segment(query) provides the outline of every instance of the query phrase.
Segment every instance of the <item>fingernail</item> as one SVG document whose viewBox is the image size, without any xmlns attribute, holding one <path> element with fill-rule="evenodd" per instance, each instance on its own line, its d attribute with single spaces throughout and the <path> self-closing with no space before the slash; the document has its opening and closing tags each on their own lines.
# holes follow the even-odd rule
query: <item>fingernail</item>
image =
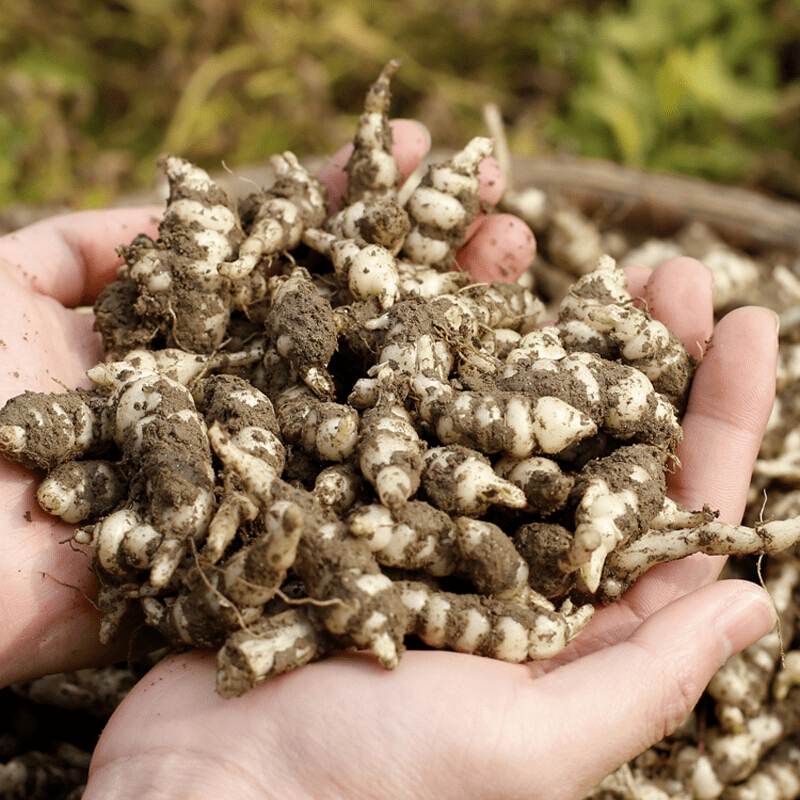
<svg viewBox="0 0 800 800">
<path fill-rule="evenodd" d="M 777 614 L 772 600 L 768 597 L 748 591 L 743 591 L 722 609 L 716 620 L 716 627 L 725 644 L 725 659 L 739 652 L 765 635 L 773 628 L 777 621 Z"/>
</svg>

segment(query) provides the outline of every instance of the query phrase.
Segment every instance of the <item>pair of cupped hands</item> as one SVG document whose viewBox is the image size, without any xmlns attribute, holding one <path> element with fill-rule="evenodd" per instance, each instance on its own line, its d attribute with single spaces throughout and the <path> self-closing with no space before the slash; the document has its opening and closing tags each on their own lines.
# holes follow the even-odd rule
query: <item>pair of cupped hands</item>
<svg viewBox="0 0 800 800">
<path fill-rule="evenodd" d="M 96 746 L 84 800 L 120 798 L 347 798 L 488 800 L 506 798 L 567 800 L 581 797 L 610 772 L 668 734 L 688 714 L 723 660 L 763 636 L 775 622 L 770 599 L 758 585 L 734 580 L 716 581 L 724 560 L 700 555 L 650 569 L 617 603 L 599 610 L 583 633 L 555 660 L 518 665 L 444 651 L 408 651 L 395 671 L 385 672 L 369 654 L 341 654 L 274 679 L 235 699 L 223 700 L 215 692 L 215 655 L 209 652 L 188 652 L 161 660 L 135 687 L 113 715 Z M 737 308 L 713 327 L 711 273 L 701 262 L 680 256 L 652 270 L 628 268 L 629 289 L 697 355 L 705 351 L 692 388 L 679 455 L 681 468 L 670 476 L 670 496 L 692 510 L 711 505 L 725 522 L 741 521 L 751 472 L 773 401 L 778 343 L 775 314 L 757 307 Z M 155 238 L 162 207 L 76 212 L 52 218 L 0 238 L 0 360 L 0 403 L 26 389 L 49 392 L 88 383 L 84 373 L 102 357 L 91 315 L 75 312 L 76 307 L 93 303 L 103 286 L 114 280 L 119 261 L 114 248 L 144 231 Z M 95 592 L 90 553 L 65 543 L 74 531 L 38 510 L 35 477 L 2 460 L 0 474 L 3 556 L 0 560 L 0 684 L 122 660 L 129 651 L 125 636 L 112 648 L 98 644 L 99 615 L 87 598 Z M 528 265 L 533 252 L 529 230 L 513 216 L 481 214 L 458 261 L 480 279 L 498 265 L 513 275 Z M 394 121 L 395 154 L 404 177 L 410 174 L 430 148 L 427 132 L 413 120 Z M 505 185 L 496 163 L 488 158 L 481 166 L 481 195 L 486 209 L 497 203 Z M 334 203 L 344 192 L 346 147 L 320 172 Z"/>
</svg>

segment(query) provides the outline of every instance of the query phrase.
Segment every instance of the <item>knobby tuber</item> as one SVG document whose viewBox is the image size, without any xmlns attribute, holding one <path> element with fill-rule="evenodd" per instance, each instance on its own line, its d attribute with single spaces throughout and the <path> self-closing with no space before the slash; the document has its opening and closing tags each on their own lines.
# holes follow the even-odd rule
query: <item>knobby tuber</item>
<svg viewBox="0 0 800 800">
<path fill-rule="evenodd" d="M 370 651 L 385 668 L 393 668 L 411 642 L 518 662 L 555 656 L 584 628 L 596 604 L 614 601 L 649 565 L 700 551 L 709 553 L 774 552 L 800 539 L 800 523 L 771 521 L 748 528 L 721 524 L 710 509 L 683 510 L 665 496 L 665 473 L 673 467 L 695 361 L 671 332 L 632 302 L 621 267 L 608 255 L 578 280 L 559 307 L 555 324 L 545 326 L 545 305 L 520 284 L 473 284 L 456 268 L 458 249 L 479 209 L 479 165 L 492 151 L 492 141 L 479 136 L 451 160 L 432 166 L 414 190 L 402 191 L 387 118 L 393 61 L 370 88 L 345 171 L 350 179 L 343 210 L 328 218 L 325 188 L 288 152 L 274 158 L 276 184 L 235 204 L 205 172 L 177 157 L 162 159 L 171 190 L 157 241 L 141 235 L 119 249 L 125 262 L 94 308 L 107 359 L 88 372 L 94 387 L 51 394 L 22 393 L 0 410 L 0 452 L 9 460 L 46 474 L 36 496 L 44 509 L 79 527 L 74 539 L 94 549 L 104 641 L 113 638 L 127 608 L 138 603 L 148 622 L 175 644 L 217 648 L 219 693 L 232 697 L 273 676 L 348 647 Z"/>
</svg>

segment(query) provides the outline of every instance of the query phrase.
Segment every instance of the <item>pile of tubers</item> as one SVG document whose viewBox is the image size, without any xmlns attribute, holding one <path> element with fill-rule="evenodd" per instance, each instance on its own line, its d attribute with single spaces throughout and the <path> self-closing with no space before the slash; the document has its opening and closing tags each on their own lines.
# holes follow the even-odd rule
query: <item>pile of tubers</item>
<svg viewBox="0 0 800 800">
<path fill-rule="evenodd" d="M 236 203 L 201 169 L 174 155 L 161 160 L 171 190 L 157 241 L 141 234 L 119 250 L 125 262 L 94 308 L 107 359 L 88 371 L 94 388 L 14 397 L 0 412 L 0 454 L 45 475 L 36 494 L 43 509 L 78 527 L 74 541 L 93 547 L 102 614 L 101 639 L 110 642 L 133 604 L 174 645 L 218 649 L 217 692 L 228 698 L 281 673 L 348 647 L 371 651 L 385 668 L 394 668 L 407 645 L 447 648 L 515 662 L 554 657 L 586 626 L 595 605 L 613 602 L 651 565 L 697 553 L 779 553 L 800 537 L 796 521 L 772 521 L 747 528 L 722 524 L 710 508 L 685 510 L 666 497 L 665 475 L 673 466 L 695 361 L 667 328 L 632 301 L 621 266 L 605 255 L 571 287 L 551 325 L 543 303 L 518 283 L 474 284 L 456 268 L 456 253 L 479 209 L 478 166 L 492 151 L 492 140 L 478 136 L 449 161 L 432 165 L 413 192 L 402 191 L 388 121 L 392 61 L 369 90 L 346 171 L 350 180 L 343 210 L 329 217 L 325 187 L 289 152 L 274 157 L 275 184 Z"/>
</svg>

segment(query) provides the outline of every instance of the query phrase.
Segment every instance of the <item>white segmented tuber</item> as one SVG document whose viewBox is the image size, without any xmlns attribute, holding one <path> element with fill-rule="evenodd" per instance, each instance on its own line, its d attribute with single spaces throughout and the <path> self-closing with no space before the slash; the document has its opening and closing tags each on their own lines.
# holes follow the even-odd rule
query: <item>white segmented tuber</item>
<svg viewBox="0 0 800 800">
<path fill-rule="evenodd" d="M 529 582 L 532 588 L 546 597 L 564 597 L 575 585 L 575 572 L 587 563 L 598 544 L 597 537 L 577 537 L 574 532 L 554 522 L 530 522 L 522 525 L 514 532 L 513 539 L 516 549 L 529 565 Z"/>
<path fill-rule="evenodd" d="M 235 260 L 221 262 L 218 267 L 220 274 L 233 279 L 240 279 L 250 274 L 261 260 L 295 248 L 299 244 L 304 228 L 321 226 L 327 214 L 327 193 L 319 178 L 310 174 L 300 163 L 293 153 L 287 151 L 280 155 L 274 155 L 270 160 L 276 174 L 275 183 L 262 199 L 251 222 L 248 237 L 241 243 Z"/>
<path fill-rule="evenodd" d="M 248 453 L 261 459 L 279 475 L 283 471 L 286 461 L 286 448 L 281 438 L 279 425 L 273 405 L 266 395 L 243 378 L 232 375 L 221 375 L 206 379 L 202 386 L 202 400 L 206 425 L 218 422 L 230 437 L 230 442 Z"/>
<path fill-rule="evenodd" d="M 327 631 L 346 646 L 354 646 L 372 651 L 384 668 L 395 668 L 404 649 L 403 640 L 406 628 L 406 616 L 395 582 L 382 573 L 375 558 L 363 542 L 349 534 L 343 522 L 330 519 L 312 508 L 308 514 L 293 569 L 303 582 L 310 598 L 322 602 L 316 610 Z M 335 573 L 324 567 L 325 563 L 339 563 L 342 569 Z"/>
<path fill-rule="evenodd" d="M 760 639 L 739 653 L 727 659 L 711 680 L 707 688 L 708 695 L 721 704 L 742 710 L 747 716 L 756 715 L 769 697 L 771 687 L 773 697 L 778 700 L 785 699 L 792 684 L 792 675 L 797 675 L 798 660 L 796 651 L 786 652 L 781 665 L 782 643 L 782 631 L 790 630 L 794 622 L 795 609 L 794 594 L 800 584 L 800 568 L 790 560 L 770 560 L 766 565 L 764 586 L 772 599 L 780 624 Z M 776 676 L 776 666 L 780 667 Z"/>
<path fill-rule="evenodd" d="M 664 324 L 651 318 L 643 310 L 631 305 L 622 306 L 608 304 L 590 310 L 588 315 L 599 331 L 608 332 L 620 347 L 620 355 L 629 362 L 641 360 L 657 354 L 664 355 L 664 351 L 670 343 L 672 334 Z M 672 359 L 666 359 L 655 366 L 666 368 Z M 652 378 L 656 375 L 647 375 Z"/>
<path fill-rule="evenodd" d="M 686 350 L 676 336 L 661 322 L 653 319 L 649 313 L 633 305 L 623 270 L 610 256 L 602 256 L 594 271 L 582 277 L 571 289 L 569 295 L 560 303 L 558 325 L 564 342 L 569 349 L 594 351 L 606 358 L 618 358 L 642 371 L 651 381 L 656 391 L 664 395 L 681 413 L 685 408 L 690 383 L 697 362 Z"/>
<path fill-rule="evenodd" d="M 696 362 L 673 333 L 661 322 L 653 319 L 648 313 L 632 305 L 620 306 L 610 304 L 589 311 L 590 321 L 598 331 L 605 333 L 617 344 L 621 358 L 644 373 L 658 392 L 665 395 L 679 408 L 685 407 L 685 399 Z"/>
<path fill-rule="evenodd" d="M 499 391 L 495 392 L 457 391 L 449 385 L 420 376 L 413 380 L 412 385 L 417 401 L 417 410 L 421 418 L 432 425 L 439 440 L 445 444 L 460 443 L 485 453 L 503 453 L 520 459 L 536 453 L 558 453 L 570 445 L 597 432 L 597 424 L 583 412 L 556 396 L 548 396 L 532 399 L 521 393 Z"/>
<path fill-rule="evenodd" d="M 341 240 L 356 240 L 365 242 L 369 245 L 377 245 L 383 248 L 392 256 L 397 256 L 404 242 L 410 227 L 408 216 L 392 194 L 391 196 L 380 200 L 358 201 L 347 206 L 326 222 L 325 229 Z"/>
<path fill-rule="evenodd" d="M 578 509 L 580 521 L 575 531 L 575 536 L 591 554 L 590 561 L 581 568 L 580 573 L 587 591 L 594 593 L 598 588 L 605 558 L 626 535 L 617 523 L 615 518 L 637 512 L 638 498 L 635 490 L 624 490 L 613 494 L 606 483 L 601 479 L 596 479 L 589 487 L 583 497 Z"/>
<path fill-rule="evenodd" d="M 266 396 L 247 381 L 236 376 L 225 375 L 208 378 L 202 386 L 203 403 L 206 425 L 216 424 L 223 430 L 232 446 L 260 460 L 277 475 L 282 473 L 286 460 L 286 451 L 272 404 Z M 209 525 L 203 555 L 212 563 L 217 563 L 225 549 L 233 540 L 240 525 L 255 518 L 258 510 L 231 472 L 224 470 L 223 475 L 223 490 L 218 507 Z"/>
<path fill-rule="evenodd" d="M 358 456 L 360 468 L 365 479 L 374 486 L 382 503 L 390 508 L 400 506 L 414 494 L 419 485 L 424 446 L 419 437 L 410 415 L 394 396 L 388 393 L 383 395 L 376 406 L 364 413 L 361 424 L 361 434 L 358 446 Z"/>
<path fill-rule="evenodd" d="M 455 518 L 458 547 L 461 558 L 458 569 L 459 573 L 470 580 L 478 594 L 491 596 L 500 600 L 515 600 L 527 606 L 531 591 L 528 583 L 529 567 L 514 546 L 510 538 L 496 525 L 486 521 L 461 516 Z"/>
<path fill-rule="evenodd" d="M 393 510 L 381 504 L 369 504 L 358 509 L 348 519 L 348 527 L 351 533 L 365 541 L 381 565 L 422 571 L 429 575 L 439 577 L 452 574 L 460 561 L 456 527 L 449 515 L 423 501 L 413 500 Z"/>
<path fill-rule="evenodd" d="M 158 162 L 169 178 L 170 194 L 156 242 L 144 235 L 138 236 L 131 244 L 117 249 L 127 262 L 120 272 L 122 281 L 115 291 L 111 286 L 101 295 L 96 308 L 97 326 L 111 350 L 146 344 L 160 336 L 168 346 L 177 346 L 192 352 L 210 353 L 217 349 L 224 340 L 232 308 L 232 297 L 225 290 L 229 284 L 218 272 L 217 265 L 235 256 L 244 235 L 234 203 L 205 171 L 178 157 L 168 156 Z M 119 301 L 125 306 L 129 330 L 121 335 L 114 330 L 120 315 Z"/>
<path fill-rule="evenodd" d="M 390 308 L 399 297 L 399 274 L 394 256 L 380 244 L 369 244 L 354 251 L 347 245 L 332 247 L 334 266 L 338 267 L 337 272 L 345 272 L 347 285 L 355 299 L 365 300 L 373 297 L 377 298 L 382 308 Z"/>
<path fill-rule="evenodd" d="M 757 767 L 743 782 L 725 787 L 722 797 L 726 800 L 795 800 L 800 794 L 800 747 L 797 742 L 790 739 L 780 743 L 760 760 Z"/>
<path fill-rule="evenodd" d="M 612 304 L 623 305 L 630 303 L 632 299 L 627 289 L 627 281 L 623 271 L 609 255 L 602 255 L 598 261 L 594 270 L 581 277 L 570 289 L 559 305 L 557 326 L 565 347 L 569 350 L 585 350 L 595 352 L 605 357 L 609 357 L 611 353 L 608 340 L 591 321 L 591 312 L 604 305 Z"/>
<path fill-rule="evenodd" d="M 395 522 L 390 509 L 382 504 L 370 504 L 360 507 L 348 520 L 348 526 L 350 533 L 363 539 L 373 553 L 379 553 L 391 545 L 400 544 L 399 548 L 393 548 L 387 552 L 387 557 L 397 560 L 393 551 L 397 549 L 401 555 L 405 549 L 407 538 L 395 536 Z M 402 530 L 401 535 L 407 532 Z"/>
<path fill-rule="evenodd" d="M 92 396 L 83 390 L 73 390 L 60 394 L 42 394 L 26 392 L 9 400 L 0 411 L 0 453 L 8 459 L 29 468 L 49 469 L 60 463 L 82 457 L 96 448 L 102 448 L 108 440 L 108 432 L 101 415 L 105 399 Z"/>
<path fill-rule="evenodd" d="M 275 398 L 277 418 L 284 438 L 290 444 L 299 446 L 309 456 L 322 461 L 343 461 L 354 453 L 359 439 L 359 417 L 357 411 L 347 405 L 322 401 L 304 384 L 299 383 L 286 389 Z"/>
<path fill-rule="evenodd" d="M 718 515 L 707 506 L 699 511 L 689 511 L 669 497 L 665 497 L 661 508 L 655 516 L 649 521 L 649 530 L 674 530 L 699 526 L 703 523 L 713 521 Z"/>
<path fill-rule="evenodd" d="M 217 655 L 217 692 L 225 698 L 238 696 L 254 686 L 284 672 L 295 669 L 324 655 L 330 647 L 329 637 L 321 627 L 313 622 L 304 608 L 293 608 L 269 617 L 263 617 L 241 630 L 230 635 Z"/>
<path fill-rule="evenodd" d="M 217 264 L 233 255 L 241 240 L 242 234 L 237 215 L 230 200 L 205 171 L 184 159 L 174 156 L 168 156 L 160 162 L 170 182 L 170 197 L 160 228 L 162 238 L 177 233 L 191 239 L 198 249 L 198 256 L 186 264 L 187 272 L 204 284 L 211 290 L 219 288 L 221 282 L 217 274 Z"/>
<path fill-rule="evenodd" d="M 216 570 L 202 570 L 197 564 L 187 567 L 182 576 L 181 586 L 176 595 L 164 597 L 148 596 L 141 598 L 141 604 L 148 625 L 156 629 L 169 640 L 177 644 L 199 647 L 218 647 L 228 631 L 241 626 L 246 626 L 259 618 L 263 606 L 236 606 L 221 592 L 222 574 Z"/>
<path fill-rule="evenodd" d="M 378 78 L 370 87 L 354 139 L 354 149 L 345 167 L 348 179 L 344 208 L 325 222 L 325 228 L 340 239 L 357 240 L 368 245 L 379 245 L 393 256 L 397 256 L 410 229 L 410 221 L 398 198 L 400 171 L 392 153 L 393 138 L 388 116 L 390 96 L 390 81 L 400 62 L 393 60 L 386 65 Z M 365 291 L 369 285 L 365 275 L 366 263 L 362 262 L 344 270 L 350 274 L 350 290 L 358 297 L 356 290 Z M 384 301 L 384 308 L 391 304 Z"/>
<path fill-rule="evenodd" d="M 421 297 L 427 299 L 432 299 L 441 294 L 458 292 L 471 282 L 468 273 L 455 271 L 443 272 L 421 265 L 414 265 L 402 260 L 397 262 L 401 300 L 410 297 Z"/>
<path fill-rule="evenodd" d="M 528 292 L 512 285 L 472 285 L 457 293 L 440 295 L 427 302 L 420 298 L 409 298 L 394 305 L 387 313 L 366 322 L 364 327 L 381 335 L 378 362 L 369 372 L 370 377 L 358 379 L 349 400 L 354 406 L 367 407 L 374 404 L 381 384 L 389 380 L 393 391 L 402 399 L 406 396 L 413 378 L 419 375 L 445 383 L 452 369 L 457 352 L 474 352 L 477 348 L 478 336 L 488 328 L 500 327 L 519 328 L 539 319 L 544 306 Z M 384 374 L 380 381 L 374 376 L 378 373 Z"/>
<path fill-rule="evenodd" d="M 715 775 L 723 785 L 735 783 L 743 780 L 753 773 L 762 757 L 775 745 L 785 738 L 789 732 L 784 723 L 778 716 L 765 710 L 756 716 L 745 720 L 742 730 L 736 733 L 722 733 L 714 730 L 708 738 L 707 747 L 707 755 L 713 766 Z"/>
<path fill-rule="evenodd" d="M 238 605 L 251 606 L 262 605 L 273 597 L 284 580 L 289 569 L 295 560 L 298 543 L 302 534 L 305 515 L 300 506 L 290 500 L 278 500 L 260 509 L 266 533 L 253 543 L 239 550 L 221 566 L 222 590 L 225 596 Z"/>
<path fill-rule="evenodd" d="M 691 800 L 715 800 L 720 797 L 725 787 L 716 774 L 711 760 L 706 753 L 698 748 L 689 746 L 681 749 L 676 755 L 674 768 L 676 777 L 680 782 L 684 789 L 690 793 Z"/>
<path fill-rule="evenodd" d="M 262 207 L 253 222 L 250 234 L 238 249 L 237 259 L 230 261 L 223 261 L 218 266 L 219 273 L 229 278 L 236 279 L 245 277 L 256 267 L 263 257 L 279 253 L 283 250 L 288 250 L 295 246 L 299 240 L 303 229 L 303 223 L 298 209 L 291 201 L 281 198 L 271 198 Z"/>
<path fill-rule="evenodd" d="M 187 387 L 208 369 L 209 357 L 184 351 L 176 348 L 169 348 L 158 351 L 150 351 L 140 347 L 129 352 L 121 362 L 109 362 L 101 363 L 90 369 L 87 374 L 96 385 L 105 386 L 116 386 L 120 379 L 120 372 L 127 365 L 142 372 L 159 373 Z"/>
<path fill-rule="evenodd" d="M 370 377 L 358 379 L 348 400 L 352 406 L 367 408 L 374 405 L 382 391 L 390 391 L 401 400 L 408 394 L 413 376 L 420 374 L 445 381 L 453 366 L 454 358 L 451 344 L 435 328 L 431 305 L 417 299 L 412 299 L 395 304 L 387 313 L 366 322 L 364 328 L 382 334 L 378 363 L 369 372 Z"/>
<path fill-rule="evenodd" d="M 259 512 L 257 507 L 248 496 L 246 492 L 240 490 L 235 486 L 231 473 L 226 472 L 224 479 L 224 490 L 217 509 L 209 524 L 205 545 L 202 552 L 205 559 L 214 564 L 221 558 L 225 550 L 234 539 L 241 525 L 245 522 L 254 520 Z"/>
<path fill-rule="evenodd" d="M 522 509 L 526 504 L 525 494 L 521 489 L 495 473 L 488 458 L 475 450 L 458 445 L 449 446 L 429 448 L 423 456 L 422 486 L 430 501 L 439 508 L 451 514 L 474 516 L 480 516 L 493 504 Z"/>
<path fill-rule="evenodd" d="M 480 341 L 485 350 L 503 360 L 505 360 L 509 353 L 518 347 L 521 340 L 522 336 L 519 332 L 510 328 L 503 327 L 499 327 L 487 332 L 480 337 Z"/>
<path fill-rule="evenodd" d="M 77 523 L 92 517 L 100 517 L 112 511 L 126 496 L 126 487 L 117 469 L 110 462 L 97 460 L 68 461 L 51 470 L 39 486 L 36 496 L 39 504 L 46 512 L 60 517 L 65 523 Z"/>
<path fill-rule="evenodd" d="M 303 510 L 291 500 L 263 499 L 259 502 L 263 532 L 253 541 L 238 550 L 220 566 L 209 569 L 200 560 L 186 571 L 177 597 L 165 599 L 147 598 L 142 603 L 149 624 L 162 632 L 168 639 L 196 646 L 218 646 L 231 630 L 261 618 L 264 604 L 274 597 L 294 560 L 305 517 Z"/>
<path fill-rule="evenodd" d="M 565 357 L 567 353 L 563 345 L 558 329 L 554 326 L 546 326 L 529 332 L 522 336 L 516 347 L 509 352 L 504 362 L 509 366 L 520 366 L 532 364 L 537 361 L 544 359 L 555 361 Z"/>
<path fill-rule="evenodd" d="M 354 505 L 359 497 L 364 482 L 358 467 L 351 459 L 322 469 L 317 475 L 312 493 L 314 497 L 321 506 L 337 513 L 344 513 Z"/>
<path fill-rule="evenodd" d="M 657 563 L 679 559 L 697 552 L 715 555 L 750 554 L 777 554 L 790 547 L 796 542 L 800 533 L 800 517 L 757 523 L 752 527 L 732 525 L 718 521 L 710 521 L 692 528 L 663 530 L 651 529 L 617 549 L 608 557 L 600 587 L 610 599 L 615 599 L 651 566 Z"/>
<path fill-rule="evenodd" d="M 527 501 L 527 510 L 537 513 L 542 516 L 548 516 L 564 507 L 574 484 L 574 477 L 566 474 L 556 462 L 549 458 L 538 456 L 532 456 L 522 459 L 503 457 L 494 464 L 494 469 L 498 474 L 523 490 Z"/>
<path fill-rule="evenodd" d="M 247 491 L 256 503 L 262 505 L 267 503 L 272 496 L 273 484 L 279 479 L 275 469 L 262 459 L 252 455 L 233 443 L 219 422 L 214 422 L 208 429 L 208 436 L 213 450 L 225 465 L 239 476 Z"/>
<path fill-rule="evenodd" d="M 531 398 L 553 396 L 562 398 L 590 417 L 600 430 L 606 431 L 618 439 L 657 445 L 672 452 L 682 439 L 682 431 L 675 408 L 667 398 L 657 392 L 647 376 L 634 367 L 615 361 L 610 361 L 590 352 L 575 352 L 559 358 L 518 359 L 512 364 L 508 363 L 491 376 L 492 382 L 499 390 L 522 393 Z"/>
<path fill-rule="evenodd" d="M 586 322 L 590 320 L 592 311 L 601 306 L 611 304 L 624 305 L 630 302 L 632 298 L 627 288 L 627 280 L 623 271 L 612 257 L 604 254 L 598 260 L 593 270 L 573 284 L 559 306 L 559 323 L 573 319 Z"/>
<path fill-rule="evenodd" d="M 100 565 L 111 574 L 123 575 L 132 568 L 144 570 L 151 567 L 154 554 L 162 544 L 164 536 L 150 524 L 143 520 L 139 513 L 131 509 L 120 509 L 107 516 L 100 522 L 89 529 L 75 533 L 75 540 L 82 544 L 91 544 L 95 550 Z"/>
<path fill-rule="evenodd" d="M 165 586 L 186 552 L 190 538 L 198 543 L 205 535 L 215 504 L 213 488 L 214 475 L 205 423 L 196 410 L 193 398 L 188 389 L 176 381 L 149 370 L 138 370 L 125 361 L 105 365 L 102 370 L 93 370 L 91 377 L 115 388 L 109 402 L 110 426 L 114 440 L 121 449 L 124 459 L 130 459 L 133 465 L 132 482 L 141 496 L 138 501 L 149 506 L 148 522 L 165 537 L 152 559 L 150 579 L 153 586 Z"/>
<path fill-rule="evenodd" d="M 545 313 L 544 304 L 528 290 L 516 284 L 495 282 L 490 284 L 473 284 L 456 293 L 440 296 L 433 304 L 437 317 L 441 314 L 450 326 L 453 333 L 457 330 L 466 335 L 471 335 L 461 327 L 465 324 L 465 318 L 471 317 L 476 322 L 467 324 L 472 326 L 472 335 L 484 334 L 487 329 L 493 330 L 506 328 L 517 331 L 527 332 L 529 328 L 543 321 Z M 451 321 L 447 307 L 458 307 L 457 314 Z"/>
<path fill-rule="evenodd" d="M 296 266 L 288 277 L 276 276 L 270 279 L 271 305 L 267 322 L 267 329 L 275 349 L 289 364 L 291 368 L 316 394 L 325 399 L 333 396 L 335 388 L 327 369 L 329 361 L 337 347 L 336 324 L 330 304 L 318 294 L 307 270 Z"/>
<path fill-rule="evenodd" d="M 606 557 L 621 543 L 647 530 L 649 521 L 662 507 L 666 490 L 660 453 L 656 448 L 640 445 L 632 445 L 618 450 L 605 458 L 589 462 L 578 477 L 573 491 L 581 498 L 575 513 L 575 538 L 591 555 L 587 563 L 581 567 L 578 574 L 585 590 L 593 594 L 599 587 Z"/>
<path fill-rule="evenodd" d="M 482 378 L 493 375 L 501 365 L 501 361 L 492 353 L 492 343 L 487 347 L 482 340 L 473 347 L 459 354 L 455 369 L 457 376 L 469 382 L 478 381 Z"/>
<path fill-rule="evenodd" d="M 466 228 L 476 217 L 479 207 L 479 194 L 478 167 L 481 161 L 492 153 L 492 141 L 485 137 L 474 137 L 464 149 L 449 161 L 431 166 L 405 204 L 412 224 L 401 253 L 411 262 L 431 266 L 441 270 L 450 269 L 454 264 L 456 251 L 466 240 Z"/>
<path fill-rule="evenodd" d="M 598 590 L 606 556 L 620 544 L 646 530 L 650 520 L 661 509 L 666 491 L 661 460 L 658 450 L 641 445 L 634 445 L 617 451 L 605 458 L 589 463 L 578 478 L 574 491 L 582 497 L 575 512 L 575 537 L 591 554 L 589 561 L 580 568 L 579 575 L 584 588 L 592 593 Z"/>
<path fill-rule="evenodd" d="M 552 262 L 566 272 L 580 276 L 590 273 L 605 250 L 604 242 L 594 221 L 589 219 L 577 208 L 569 206 L 555 209 L 548 215 L 547 237 L 548 245 L 548 253 Z"/>
<path fill-rule="evenodd" d="M 518 662 L 551 658 L 562 650 L 580 631 L 592 616 L 592 606 L 557 611 L 542 607 L 525 607 L 517 603 L 471 595 L 464 595 L 435 591 L 422 582 L 399 581 L 402 601 L 410 616 L 409 632 L 417 635 L 427 644 L 436 648 L 446 647 L 457 651 L 483 655 L 511 662 Z"/>
<path fill-rule="evenodd" d="M 370 87 L 365 99 L 364 110 L 359 120 L 354 140 L 354 148 L 345 169 L 348 175 L 348 187 L 345 199 L 346 205 L 375 198 L 381 199 L 396 192 L 400 177 L 398 165 L 392 154 L 392 134 L 387 115 L 390 101 L 390 80 L 400 65 L 400 60 L 393 59 L 386 64 L 378 78 Z"/>
<path fill-rule="evenodd" d="M 340 238 L 329 232 L 312 228 L 305 231 L 302 239 L 305 244 L 330 258 L 340 285 L 347 286 L 356 300 L 366 300 L 373 297 L 378 300 L 382 308 L 388 309 L 398 300 L 400 289 L 400 276 L 395 256 L 381 244 L 370 243 L 352 238 Z"/>
</svg>

